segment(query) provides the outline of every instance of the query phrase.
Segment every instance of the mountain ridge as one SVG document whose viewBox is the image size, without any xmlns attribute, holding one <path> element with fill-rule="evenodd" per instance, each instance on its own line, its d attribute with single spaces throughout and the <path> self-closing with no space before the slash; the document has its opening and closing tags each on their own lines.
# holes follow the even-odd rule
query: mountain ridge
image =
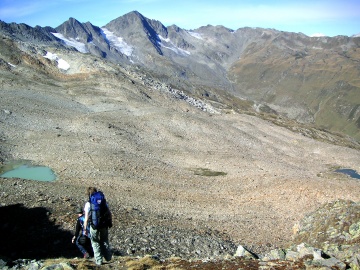
<svg viewBox="0 0 360 270">
<path fill-rule="evenodd" d="M 360 98 L 349 100 L 344 98 L 340 104 L 331 97 L 326 97 L 328 102 L 324 103 L 320 94 L 321 91 L 329 91 L 328 87 L 335 89 L 340 80 L 349 81 L 352 88 L 349 92 L 356 93 L 359 89 L 359 83 L 355 80 L 359 74 L 353 72 L 346 78 L 339 78 L 341 74 L 334 69 L 329 74 L 330 86 L 318 83 L 321 77 L 316 80 L 309 80 L 317 71 L 321 76 L 321 59 L 329 58 L 329 63 L 336 63 L 336 56 L 346 51 L 344 61 L 341 65 L 354 69 L 359 59 L 359 38 L 340 36 L 332 38 L 326 37 L 311 38 L 306 35 L 260 28 L 240 28 L 234 31 L 223 26 L 215 26 L 207 25 L 191 31 L 172 26 L 166 27 L 158 21 L 148 19 L 138 12 L 134 11 L 116 18 L 101 28 L 107 29 L 132 49 L 131 53 L 123 57 L 118 57 L 123 53 L 115 46 L 105 47 L 102 43 L 101 37 L 95 45 L 103 53 L 97 54 L 112 61 L 124 61 L 128 64 L 137 64 L 146 68 L 166 82 L 184 91 L 216 101 L 225 101 L 224 92 L 253 103 L 268 107 L 277 113 L 305 123 L 313 123 L 319 127 L 348 134 L 359 140 L 360 136 L 359 132 L 360 110 L 356 109 Z M 275 63 L 281 58 L 283 63 L 267 68 L 275 70 L 269 73 L 271 81 L 278 80 L 283 76 L 287 76 L 289 68 L 298 62 L 305 67 L 297 71 L 299 78 L 289 78 L 298 81 L 293 86 L 304 84 L 303 96 L 310 91 L 318 93 L 312 96 L 312 100 L 303 100 L 303 97 L 294 95 L 287 85 L 262 83 L 264 68 L 263 62 L 266 58 Z M 332 118 L 319 117 L 328 113 L 334 107 L 341 112 L 335 111 Z M 66 36 L 64 30 L 60 27 L 58 31 Z M 67 36 L 74 39 L 79 38 L 74 34 Z M 319 50 L 324 52 L 323 56 L 319 56 Z M 348 107 L 346 112 L 339 107 Z M 250 60 L 251 66 L 244 62 Z M 318 66 L 313 68 L 314 60 Z M 305 72 L 309 66 L 310 73 Z M 325 64 L 324 71 L 328 68 Z M 267 92 L 272 94 L 263 94 Z"/>
<path fill-rule="evenodd" d="M 300 33 L 283 32 L 271 29 L 243 27 L 234 31 L 223 26 L 203 26 L 193 30 L 185 30 L 174 25 L 165 27 L 160 21 L 149 19 L 136 11 L 132 11 L 111 21 L 102 27 L 94 26 L 90 22 L 82 23 L 72 18 L 55 28 L 43 27 L 32 28 L 23 24 L 7 24 L 1 21 L 1 31 L 20 40 L 60 46 L 78 46 L 83 53 L 89 53 L 121 65 L 141 66 L 165 83 L 197 97 L 241 111 L 243 107 L 237 105 L 245 100 L 248 104 L 247 109 L 278 115 L 304 123 L 313 124 L 317 127 L 348 135 L 360 141 L 360 98 L 358 94 L 360 87 L 360 71 L 356 68 L 360 60 L 360 38 L 342 36 L 332 37 L 309 37 Z"/>
</svg>

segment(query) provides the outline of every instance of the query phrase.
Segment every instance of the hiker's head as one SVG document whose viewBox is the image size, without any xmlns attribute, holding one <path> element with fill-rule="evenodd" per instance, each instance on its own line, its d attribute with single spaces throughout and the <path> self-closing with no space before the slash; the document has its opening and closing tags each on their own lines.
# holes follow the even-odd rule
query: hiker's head
<svg viewBox="0 0 360 270">
<path fill-rule="evenodd" d="M 86 191 L 87 196 L 90 197 L 93 193 L 97 192 L 97 189 L 94 187 L 88 187 Z"/>
</svg>

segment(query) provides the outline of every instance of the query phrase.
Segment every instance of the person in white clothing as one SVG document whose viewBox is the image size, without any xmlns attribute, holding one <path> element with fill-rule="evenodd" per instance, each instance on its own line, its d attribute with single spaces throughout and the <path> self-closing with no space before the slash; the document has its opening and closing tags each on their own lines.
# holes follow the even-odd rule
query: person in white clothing
<svg viewBox="0 0 360 270">
<path fill-rule="evenodd" d="M 95 228 L 92 223 L 92 219 L 91 215 L 92 215 L 90 199 L 92 195 L 98 192 L 95 187 L 88 187 L 86 192 L 89 197 L 89 201 L 85 203 L 84 211 L 85 215 L 84 224 L 85 229 L 89 223 L 90 225 L 90 236 L 92 248 L 93 248 L 95 261 L 97 265 L 101 265 L 103 262 L 103 256 L 106 261 L 110 261 L 112 257 L 112 253 L 110 247 L 108 237 L 108 228 L 112 226 L 111 213 L 106 205 L 107 211 L 107 218 L 105 223 Z M 84 231 L 84 234 L 87 235 L 87 231 Z"/>
</svg>

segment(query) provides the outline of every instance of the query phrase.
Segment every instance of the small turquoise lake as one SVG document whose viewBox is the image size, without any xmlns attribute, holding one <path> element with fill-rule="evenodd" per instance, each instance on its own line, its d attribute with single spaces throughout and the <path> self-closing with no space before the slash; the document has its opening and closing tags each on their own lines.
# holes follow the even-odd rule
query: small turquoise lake
<svg viewBox="0 0 360 270">
<path fill-rule="evenodd" d="M 40 166 L 31 164 L 31 162 L 27 162 L 23 161 L 24 162 L 16 162 L 10 163 L 2 167 L 0 171 L 0 177 L 7 178 L 19 178 L 27 180 L 48 181 L 55 181 L 57 177 L 53 170 L 51 168 L 44 166 Z"/>
<path fill-rule="evenodd" d="M 360 179 L 360 175 L 357 172 L 357 171 L 350 169 L 338 169 L 334 172 L 342 173 L 348 175 L 353 178 L 358 179 Z"/>
</svg>

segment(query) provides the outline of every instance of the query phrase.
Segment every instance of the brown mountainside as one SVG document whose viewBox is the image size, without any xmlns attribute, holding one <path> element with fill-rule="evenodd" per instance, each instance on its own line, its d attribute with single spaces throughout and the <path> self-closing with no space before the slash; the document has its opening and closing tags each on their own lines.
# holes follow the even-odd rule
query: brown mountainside
<svg viewBox="0 0 360 270">
<path fill-rule="evenodd" d="M 290 117 L 297 119 L 302 122 L 314 123 L 319 127 L 350 134 L 359 140 L 360 110 L 360 79 L 360 71 L 358 67 L 360 62 L 360 49 L 356 43 L 357 39 L 352 40 L 346 37 L 324 38 L 312 38 L 283 34 L 278 37 L 268 36 L 268 41 L 264 44 L 259 45 L 254 43 L 248 47 L 241 57 L 230 69 L 230 76 L 237 88 L 237 92 L 252 100 L 270 105 L 273 109 Z"/>
</svg>

